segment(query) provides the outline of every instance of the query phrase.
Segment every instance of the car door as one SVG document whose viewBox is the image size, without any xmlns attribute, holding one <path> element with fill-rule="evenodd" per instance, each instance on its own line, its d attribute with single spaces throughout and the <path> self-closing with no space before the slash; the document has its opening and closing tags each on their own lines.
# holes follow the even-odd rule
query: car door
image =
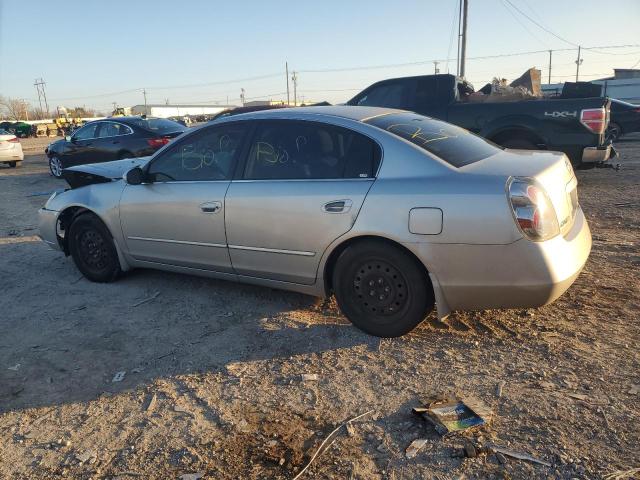
<svg viewBox="0 0 640 480">
<path fill-rule="evenodd" d="M 99 162 L 111 161 L 118 159 L 123 151 L 123 137 L 132 130 L 123 124 L 110 121 L 104 121 L 99 123 L 96 135 L 96 139 L 93 146 L 95 151 L 94 156 L 94 161 Z"/>
<path fill-rule="evenodd" d="M 317 122 L 289 120 L 260 121 L 250 144 L 241 177 L 232 181 L 226 196 L 226 225 L 230 256 L 234 269 L 237 274 L 303 284 L 314 284 L 320 257 L 331 242 L 351 229 L 366 195 L 374 180 L 380 157 L 380 149 L 376 143 L 363 135 L 344 128 Z"/>
<path fill-rule="evenodd" d="M 94 148 L 94 144 L 96 137 L 99 122 L 92 122 L 77 130 L 71 137 L 70 141 L 66 142 L 64 154 L 64 163 L 65 167 L 88 163 L 92 163 L 95 152 Z"/>
<path fill-rule="evenodd" d="M 235 122 L 222 125 L 208 127 L 188 135 L 151 159 L 145 173 L 146 181 L 140 185 L 126 185 L 120 200 L 120 221 L 129 253 L 138 260 L 228 273 L 232 272 L 225 232 L 225 197 L 238 154 L 243 144 L 246 128 L 244 123 Z"/>
</svg>

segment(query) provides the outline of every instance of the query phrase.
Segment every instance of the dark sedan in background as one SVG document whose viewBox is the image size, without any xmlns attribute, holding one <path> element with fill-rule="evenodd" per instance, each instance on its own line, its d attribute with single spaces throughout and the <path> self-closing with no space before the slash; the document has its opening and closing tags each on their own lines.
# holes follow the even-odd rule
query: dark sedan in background
<svg viewBox="0 0 640 480">
<path fill-rule="evenodd" d="M 114 117 L 91 122 L 76 130 L 72 135 L 52 143 L 45 149 L 49 162 L 50 171 L 54 177 L 61 178 L 63 169 L 68 167 L 82 164 L 103 162 L 126 158 L 141 157 L 150 155 L 176 137 L 182 134 L 188 128 L 178 123 L 167 119 L 135 116 L 129 117 Z"/>
<path fill-rule="evenodd" d="M 606 133 L 608 139 L 615 141 L 627 133 L 640 132 L 640 105 L 636 105 L 612 98 L 610 110 L 610 122 Z"/>
</svg>

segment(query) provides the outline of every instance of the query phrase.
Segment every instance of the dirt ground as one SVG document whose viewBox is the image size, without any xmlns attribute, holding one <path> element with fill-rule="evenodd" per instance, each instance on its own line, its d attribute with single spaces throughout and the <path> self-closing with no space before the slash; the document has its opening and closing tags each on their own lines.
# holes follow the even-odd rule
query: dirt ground
<svg viewBox="0 0 640 480">
<path fill-rule="evenodd" d="M 49 176 L 42 150 L 46 140 L 22 140 L 27 156 L 21 169 L 0 168 L 0 478 L 175 479 L 190 473 L 202 473 L 205 479 L 291 479 L 299 472 L 329 433 L 347 419 L 374 410 L 339 433 L 301 478 L 335 479 L 603 478 L 610 473 L 640 467 L 640 404 L 640 244 L 640 140 L 638 136 L 619 143 L 622 170 L 579 171 L 581 202 L 590 222 L 594 240 L 592 253 L 581 277 L 559 301 L 541 309 L 455 313 L 443 324 L 430 317 L 414 332 L 400 339 L 380 340 L 354 329 L 331 303 L 293 293 L 162 272 L 136 270 L 112 284 L 93 284 L 83 278 L 70 259 L 38 242 L 36 213 L 50 192 L 65 185 Z M 410 411 L 422 399 L 445 391 L 480 399 L 494 410 L 490 425 L 462 436 L 443 439 Z M 454 458 L 465 437 L 532 454 L 552 466 L 490 455 L 470 459 Z M 404 450 L 419 437 L 428 441 L 415 458 L 407 459 Z"/>
</svg>

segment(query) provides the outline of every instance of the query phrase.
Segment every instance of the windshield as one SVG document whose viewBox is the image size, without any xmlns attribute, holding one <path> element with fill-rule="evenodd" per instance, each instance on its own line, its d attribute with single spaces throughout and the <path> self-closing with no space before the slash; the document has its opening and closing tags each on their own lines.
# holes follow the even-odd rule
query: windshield
<svg viewBox="0 0 640 480">
<path fill-rule="evenodd" d="M 157 134 L 163 134 L 168 133 L 181 132 L 185 130 L 184 126 L 176 122 L 167 119 L 159 118 L 138 118 L 131 120 L 131 123 L 139 127 Z"/>
<path fill-rule="evenodd" d="M 374 117 L 364 122 L 392 133 L 406 140 L 431 153 L 453 166 L 458 168 L 471 164 L 500 152 L 500 148 L 490 142 L 463 129 L 445 122 L 411 113 L 399 113 Z"/>
</svg>

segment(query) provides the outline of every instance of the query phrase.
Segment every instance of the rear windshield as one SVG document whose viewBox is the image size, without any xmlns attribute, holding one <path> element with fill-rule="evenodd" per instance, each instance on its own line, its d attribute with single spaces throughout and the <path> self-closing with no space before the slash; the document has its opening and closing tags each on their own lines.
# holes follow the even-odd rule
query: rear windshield
<svg viewBox="0 0 640 480">
<path fill-rule="evenodd" d="M 373 117 L 364 122 L 392 133 L 410 142 L 431 153 L 453 166 L 458 168 L 471 164 L 498 153 L 501 149 L 490 142 L 463 129 L 445 122 L 411 113 L 399 113 Z"/>
<path fill-rule="evenodd" d="M 131 120 L 131 123 L 139 127 L 154 133 L 163 134 L 177 132 L 181 132 L 185 130 L 184 126 L 174 121 L 161 118 L 138 118 Z"/>
</svg>

